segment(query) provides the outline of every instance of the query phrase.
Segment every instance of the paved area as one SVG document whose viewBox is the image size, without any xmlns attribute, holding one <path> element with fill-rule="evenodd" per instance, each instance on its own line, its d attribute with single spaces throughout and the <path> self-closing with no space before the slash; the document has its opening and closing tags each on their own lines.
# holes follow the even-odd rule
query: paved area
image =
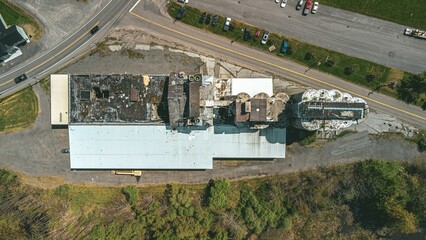
<svg viewBox="0 0 426 240">
<path fill-rule="evenodd" d="M 297 0 L 289 0 L 286 7 L 282 8 L 272 0 L 218 0 L 214 1 L 208 0 L 189 1 L 189 5 L 211 13 L 225 16 L 290 37 L 329 49 L 384 65 L 402 69 L 409 72 L 418 73 L 426 71 L 426 54 L 426 45 L 423 40 L 405 36 L 403 34 L 405 26 L 350 12 L 321 5 L 317 13 L 303 16 L 301 11 L 295 11 Z"/>
<path fill-rule="evenodd" d="M 395 137 L 378 138 L 363 131 L 358 133 L 349 135 L 330 142 L 319 142 L 313 146 L 308 148 L 293 144 L 287 147 L 287 155 L 285 159 L 278 159 L 274 161 L 214 161 L 214 170 L 202 171 L 144 171 L 142 176 L 139 180 L 139 184 L 160 184 L 168 182 L 180 182 L 184 183 L 205 182 L 212 178 L 219 178 L 223 177 L 235 179 L 277 174 L 294 171 L 325 165 L 362 160 L 374 157 L 406 161 L 426 157 L 426 153 L 420 154 L 415 144 L 407 142 Z M 21 132 L 5 135 L 0 135 L 0 167 L 10 169 L 33 176 L 57 176 L 71 182 L 77 182 L 94 183 L 108 185 L 117 185 L 137 182 L 136 178 L 129 176 L 116 176 L 107 171 L 69 171 L 69 155 L 60 153 L 61 148 L 68 148 L 68 136 L 67 129 L 51 129 L 49 114 L 50 99 L 48 95 L 37 85 L 35 90 L 40 100 L 40 107 L 41 113 L 33 127 Z M 144 55 L 143 59 L 130 59 L 120 51 L 109 52 L 105 55 L 94 54 L 85 58 L 61 71 L 65 73 L 92 73 L 92 69 L 102 73 L 121 73 L 124 66 L 127 73 L 145 73 L 150 72 L 163 73 L 175 69 L 181 68 L 186 71 L 192 70 L 194 66 L 203 65 L 207 72 L 207 64 L 203 64 L 203 59 L 208 62 L 210 58 L 192 53 L 149 44 L 152 39 L 148 36 L 140 37 L 140 42 L 128 42 L 132 47 L 148 50 L 137 50 Z M 302 86 L 281 80 L 275 80 L 274 85 L 292 91 L 300 91 Z M 225 64 L 228 70 L 234 74 L 240 73 L 242 76 L 260 74 L 237 66 Z M 215 70 L 219 73 L 226 74 L 223 70 Z"/>
<path fill-rule="evenodd" d="M 58 0 L 53 1 L 45 0 L 15 0 L 14 3 L 26 10 L 40 22 L 44 30 L 42 38 L 36 42 L 32 42 L 21 48 L 23 55 L 9 62 L 2 67 L 0 67 L 0 74 L 5 73 L 16 65 L 36 56 L 39 52 L 47 51 L 55 46 L 72 34 L 85 22 L 98 11 L 107 4 L 109 0 L 91 1 L 80 1 Z"/>
</svg>

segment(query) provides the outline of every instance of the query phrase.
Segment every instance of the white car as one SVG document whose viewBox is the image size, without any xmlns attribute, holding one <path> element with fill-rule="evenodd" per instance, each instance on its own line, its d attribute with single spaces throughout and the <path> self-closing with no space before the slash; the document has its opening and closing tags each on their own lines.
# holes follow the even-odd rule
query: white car
<svg viewBox="0 0 426 240">
<path fill-rule="evenodd" d="M 312 14 L 315 14 L 317 12 L 319 5 L 319 3 L 318 2 L 314 2 L 314 5 L 312 9 Z"/>
<path fill-rule="evenodd" d="M 190 0 L 179 0 L 177 1 L 185 4 L 188 4 L 188 1 Z"/>
<path fill-rule="evenodd" d="M 304 0 L 299 0 L 296 6 L 296 10 L 300 10 L 304 2 Z"/>
<path fill-rule="evenodd" d="M 281 2 L 280 7 L 283 8 L 286 6 L 287 0 L 281 0 Z"/>
<path fill-rule="evenodd" d="M 275 0 L 275 3 L 279 3 L 281 1 L 279 0 Z"/>
</svg>

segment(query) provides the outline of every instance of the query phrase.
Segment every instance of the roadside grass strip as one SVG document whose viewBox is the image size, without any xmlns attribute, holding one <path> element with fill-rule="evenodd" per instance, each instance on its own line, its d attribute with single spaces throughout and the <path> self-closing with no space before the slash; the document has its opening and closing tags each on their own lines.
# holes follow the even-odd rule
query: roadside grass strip
<svg viewBox="0 0 426 240">
<path fill-rule="evenodd" d="M 238 42 L 269 53 L 268 49 L 272 44 L 277 48 L 271 54 L 290 60 L 297 62 L 306 66 L 306 71 L 313 69 L 319 70 L 349 81 L 366 87 L 372 90 L 381 92 L 395 97 L 395 90 L 388 87 L 391 68 L 384 66 L 365 60 L 349 56 L 323 48 L 305 43 L 276 33 L 270 33 L 267 44 L 261 45 L 260 41 L 265 30 L 239 22 L 232 18 L 232 25 L 235 27 L 227 32 L 221 31 L 226 18 L 220 15 L 216 28 L 209 24 L 199 23 L 200 17 L 204 11 L 187 6 L 185 6 L 186 11 L 184 17 L 178 21 L 197 27 L 228 38 L 233 42 Z M 171 17 L 175 17 L 181 5 L 172 1 L 168 6 L 168 11 Z M 284 39 L 289 40 L 289 48 L 286 54 L 280 53 L 281 44 Z M 245 41 L 243 39 L 243 30 L 246 26 L 249 29 L 251 37 Z M 253 37 L 258 29 L 261 33 L 258 40 L 254 41 Z M 217 14 L 209 12 L 207 12 L 213 16 Z M 392 74 L 393 79 L 396 74 Z"/>
<path fill-rule="evenodd" d="M 11 96 L 4 99 L 0 100 L 0 133 L 9 133 L 19 131 L 29 127 L 34 123 L 39 112 L 38 99 L 32 88 L 27 88 Z"/>
</svg>

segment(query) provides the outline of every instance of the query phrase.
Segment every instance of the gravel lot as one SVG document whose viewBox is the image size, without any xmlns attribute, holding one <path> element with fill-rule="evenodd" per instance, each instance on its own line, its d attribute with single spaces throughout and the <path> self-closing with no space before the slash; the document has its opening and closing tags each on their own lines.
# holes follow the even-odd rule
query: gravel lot
<svg viewBox="0 0 426 240">
<path fill-rule="evenodd" d="M 139 181 L 140 184 L 156 184 L 170 182 L 185 182 L 190 183 L 207 181 L 212 178 L 226 177 L 232 179 L 284 173 L 324 165 L 356 161 L 375 157 L 380 158 L 406 161 L 426 157 L 426 153 L 419 153 L 415 144 L 407 142 L 395 136 L 390 136 L 379 138 L 373 135 L 369 135 L 367 131 L 353 133 L 333 141 L 319 141 L 313 146 L 307 148 L 294 144 L 287 147 L 287 158 L 273 161 L 249 161 L 243 162 L 221 161 L 214 161 L 214 170 L 202 171 L 145 171 Z M 35 90 L 39 96 L 41 113 L 33 127 L 22 132 L 0 136 L 0 167 L 7 168 L 33 176 L 57 176 L 71 182 L 80 182 L 110 185 L 117 185 L 137 182 L 134 177 L 113 175 L 106 171 L 69 171 L 69 155 L 60 153 L 61 148 L 68 148 L 68 134 L 66 129 L 51 129 L 49 112 L 50 102 L 49 96 L 42 91 L 40 87 L 36 85 Z M 191 71 L 198 70 L 208 72 L 214 71 L 215 75 L 240 74 L 239 76 L 263 76 L 249 70 L 234 66 L 186 51 L 179 51 L 152 44 L 153 40 L 148 36 L 137 36 L 135 41 L 123 41 L 117 37 L 109 40 L 111 45 L 101 54 L 95 53 L 62 70 L 61 72 L 73 74 L 101 73 L 105 74 L 120 73 L 167 73 L 178 70 Z M 303 87 L 281 80 L 275 80 L 274 85 L 282 90 L 301 91 Z M 143 55 L 143 58 L 129 59 L 126 53 L 126 47 Z M 223 68 L 217 68 L 218 65 L 225 65 L 229 72 L 224 72 Z M 212 65 L 211 61 L 218 63 Z M 131 39 L 131 34 L 126 36 Z"/>
</svg>

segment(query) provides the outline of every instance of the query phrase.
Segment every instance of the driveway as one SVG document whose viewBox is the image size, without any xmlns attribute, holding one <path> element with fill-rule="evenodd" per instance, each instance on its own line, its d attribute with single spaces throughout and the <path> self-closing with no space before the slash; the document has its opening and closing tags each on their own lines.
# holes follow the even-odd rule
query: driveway
<svg viewBox="0 0 426 240">
<path fill-rule="evenodd" d="M 189 2 L 189 6 L 198 8 L 211 13 L 218 14 L 259 27 L 318 46 L 387 66 L 401 69 L 409 72 L 418 73 L 426 71 L 426 45 L 424 40 L 403 36 L 405 26 L 326 6 L 320 4 L 317 14 L 301 15 L 302 11 L 295 11 L 297 0 L 288 0 L 286 8 L 280 8 L 278 4 L 271 0 L 194 0 Z"/>
</svg>

